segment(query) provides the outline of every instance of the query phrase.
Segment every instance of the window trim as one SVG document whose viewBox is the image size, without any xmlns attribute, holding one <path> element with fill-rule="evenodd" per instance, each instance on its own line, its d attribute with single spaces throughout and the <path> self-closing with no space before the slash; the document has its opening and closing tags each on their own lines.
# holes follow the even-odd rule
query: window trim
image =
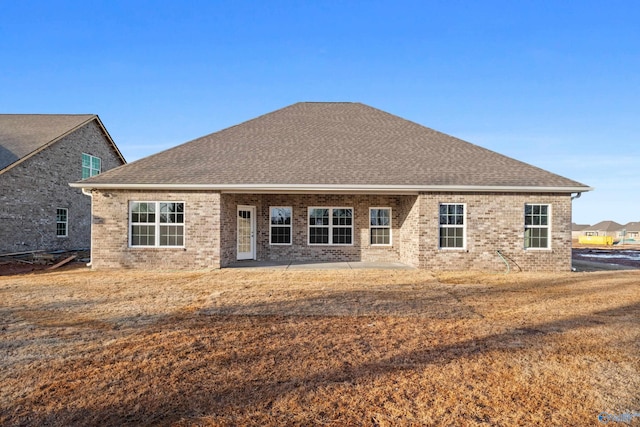
<svg viewBox="0 0 640 427">
<path fill-rule="evenodd" d="M 69 223 L 68 208 L 56 208 L 56 237 L 59 238 L 64 238 L 68 237 L 68 227 Z M 64 235 L 60 234 L 58 234 L 58 225 L 60 224 L 64 224 L 64 229 L 65 233 Z M 59 211 L 64 211 L 65 213 L 65 221 L 60 221 L 58 218 Z"/>
<path fill-rule="evenodd" d="M 293 243 L 293 210 L 292 206 L 269 206 L 269 244 L 273 246 L 291 246 Z M 289 236 L 290 240 L 289 243 L 272 243 L 272 231 L 273 227 L 282 227 L 280 228 L 288 227 L 290 231 Z M 289 209 L 290 213 L 290 222 L 288 225 L 274 224 L 272 222 L 272 209 Z"/>
<path fill-rule="evenodd" d="M 158 201 L 150 200 L 129 200 L 129 207 L 128 230 L 128 247 L 133 249 L 140 248 L 152 248 L 167 249 L 186 248 L 186 202 L 182 201 L 172 201 L 162 200 Z M 133 231 L 134 224 L 132 220 L 133 210 L 133 206 L 137 203 L 155 204 L 155 221 L 152 223 L 144 223 L 138 222 L 134 225 L 145 225 L 154 227 L 154 245 L 132 245 Z M 162 203 L 183 204 L 183 223 L 160 223 L 160 206 Z M 182 226 L 182 245 L 160 245 L 160 227 L 167 224 Z"/>
<path fill-rule="evenodd" d="M 552 246 L 551 238 L 552 212 L 552 207 L 551 203 L 525 203 L 523 211 L 523 225 L 524 229 L 523 242 L 523 247 L 525 251 L 546 251 L 551 250 Z M 547 206 L 547 225 L 543 226 L 539 225 L 526 225 L 526 206 Z M 527 247 L 527 229 L 543 229 L 547 229 L 547 247 Z"/>
<path fill-rule="evenodd" d="M 89 158 L 89 162 L 88 171 L 90 173 L 86 177 L 84 173 L 85 167 L 83 162 L 81 166 L 82 174 L 82 179 L 86 179 L 100 174 L 102 170 L 102 161 L 100 157 L 91 155 L 92 154 L 84 153 L 83 151 L 82 156 L 86 156 Z M 100 165 L 99 169 L 97 169 L 93 168 L 93 159 L 97 159 L 100 163 Z"/>
<path fill-rule="evenodd" d="M 467 251 L 467 203 L 447 202 L 440 202 L 438 205 L 438 237 L 437 242 L 438 246 L 438 250 L 449 251 Z M 440 209 L 443 205 L 450 206 L 457 206 L 459 205 L 463 207 L 463 225 L 451 224 L 440 224 Z M 463 233 L 462 238 L 462 247 L 450 247 L 441 245 L 441 232 L 442 228 L 461 228 Z"/>
<path fill-rule="evenodd" d="M 335 206 L 311 206 L 307 208 L 307 246 L 354 246 L 355 234 L 354 235 L 355 210 L 353 207 Z M 326 209 L 329 211 L 328 226 L 316 226 L 318 225 L 311 226 L 310 221 L 310 214 L 312 209 Z M 349 226 L 340 225 L 336 226 L 333 225 L 333 211 L 339 209 L 350 209 L 352 214 L 351 219 L 351 225 Z M 328 243 L 311 243 L 310 238 L 311 234 L 310 229 L 313 227 L 324 228 L 328 228 Z M 334 228 L 350 228 L 351 232 L 351 243 L 333 243 L 333 232 Z"/>
<path fill-rule="evenodd" d="M 392 219 L 393 211 L 391 207 L 369 207 L 369 245 L 377 247 L 389 247 L 393 245 L 392 234 L 393 234 L 392 229 L 392 224 L 393 220 Z M 380 226 L 378 225 L 374 226 L 371 224 L 372 216 L 372 209 L 383 210 L 389 210 L 389 226 Z M 389 229 L 389 243 L 372 243 L 372 229 Z"/>
</svg>

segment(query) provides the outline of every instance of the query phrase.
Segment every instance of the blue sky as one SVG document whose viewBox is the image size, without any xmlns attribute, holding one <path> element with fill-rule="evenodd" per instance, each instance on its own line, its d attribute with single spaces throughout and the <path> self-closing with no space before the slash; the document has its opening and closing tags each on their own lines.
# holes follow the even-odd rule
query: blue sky
<svg viewBox="0 0 640 427">
<path fill-rule="evenodd" d="M 574 201 L 574 222 L 593 224 L 606 218 L 622 223 L 640 220 L 640 2 L 634 1 L 357 1 L 28 1 L 0 0 L 0 113 L 97 113 L 129 162 L 299 101 L 351 101 L 364 103 L 581 182 L 597 188 Z"/>
</svg>

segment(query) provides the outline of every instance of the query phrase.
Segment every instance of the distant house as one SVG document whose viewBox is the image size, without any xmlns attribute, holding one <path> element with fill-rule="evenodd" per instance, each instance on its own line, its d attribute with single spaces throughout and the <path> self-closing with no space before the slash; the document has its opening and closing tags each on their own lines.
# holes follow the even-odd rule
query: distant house
<svg viewBox="0 0 640 427">
<path fill-rule="evenodd" d="M 623 239 L 631 243 L 640 243 L 640 222 L 630 222 L 620 227 L 621 228 L 618 233 L 618 237 L 621 241 Z"/>
<path fill-rule="evenodd" d="M 573 240 L 577 240 L 582 234 L 583 236 L 583 232 L 586 228 L 591 227 L 587 224 L 580 224 L 572 223 L 572 238 Z"/>
<path fill-rule="evenodd" d="M 450 269 L 503 270 L 503 258 L 525 270 L 571 270 L 571 196 L 592 188 L 360 103 L 298 103 L 71 185 L 91 192 L 93 203 L 92 267 L 173 268 L 191 269 L 233 266 L 245 260 L 324 262 L 333 261 L 375 261 L 400 262 L 423 269 Z"/>
<path fill-rule="evenodd" d="M 55 250 L 88 248 L 90 244 L 91 200 L 77 188 L 70 188 L 69 183 L 93 176 L 105 171 L 124 164 L 125 160 L 111 138 L 97 115 L 56 115 L 0 114 L 0 254 L 41 250 Z"/>
<path fill-rule="evenodd" d="M 590 236 L 611 237 L 615 239 L 618 238 L 619 231 L 622 229 L 622 225 L 614 221 L 606 220 L 607 221 L 602 221 L 594 225 L 584 228 L 581 233 L 584 236 Z"/>
</svg>

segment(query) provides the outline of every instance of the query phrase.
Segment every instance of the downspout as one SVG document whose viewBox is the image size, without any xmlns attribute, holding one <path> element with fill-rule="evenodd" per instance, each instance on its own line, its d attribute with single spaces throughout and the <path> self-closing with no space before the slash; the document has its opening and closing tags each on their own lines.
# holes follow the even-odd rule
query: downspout
<svg viewBox="0 0 640 427">
<path fill-rule="evenodd" d="M 83 194 L 90 197 L 91 199 L 91 213 L 90 222 L 91 236 L 93 236 L 93 206 L 92 191 L 87 189 L 83 187 L 81 190 Z M 90 254 L 94 253 L 93 252 L 93 237 L 91 237 L 90 244 L 91 245 L 90 250 Z M 87 268 L 92 266 L 92 258 L 90 258 L 90 262 L 86 264 Z"/>
<path fill-rule="evenodd" d="M 571 196 L 571 202 L 573 202 L 573 200 L 580 198 L 582 193 L 581 192 L 577 192 L 575 196 Z M 576 269 L 572 264 L 571 269 L 572 271 L 576 271 Z"/>
</svg>

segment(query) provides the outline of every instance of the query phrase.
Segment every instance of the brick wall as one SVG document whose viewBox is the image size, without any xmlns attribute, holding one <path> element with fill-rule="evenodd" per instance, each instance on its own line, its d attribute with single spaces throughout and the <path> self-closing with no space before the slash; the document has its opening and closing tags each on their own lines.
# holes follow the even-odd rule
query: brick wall
<svg viewBox="0 0 640 427">
<path fill-rule="evenodd" d="M 93 218 L 92 267 L 97 269 L 108 268 L 192 269 L 220 268 L 220 194 L 215 192 L 179 192 L 111 191 L 93 191 Z M 168 201 L 185 203 L 185 211 L 184 248 L 159 247 L 155 248 L 129 247 L 129 205 L 130 201 Z"/>
<path fill-rule="evenodd" d="M 91 199 L 76 188 L 71 188 L 68 184 L 82 179 L 81 154 L 84 152 L 101 158 L 103 171 L 119 166 L 121 162 L 97 124 L 94 120 L 44 150 L 0 175 L 0 253 L 19 252 L 44 249 L 52 250 L 90 248 Z M 56 208 L 68 208 L 68 237 L 56 237 Z"/>
<path fill-rule="evenodd" d="M 374 261 L 401 262 L 421 268 L 437 270 L 479 270 L 502 271 L 506 268 L 497 250 L 510 260 L 511 270 L 543 271 L 568 271 L 571 265 L 571 202 L 569 194 L 472 194 L 436 193 L 415 196 L 223 194 L 212 192 L 153 192 L 106 191 L 94 192 L 93 263 L 95 268 L 130 267 L 187 269 L 225 267 L 237 261 L 237 205 L 256 206 L 256 260 L 321 262 L 342 261 Z M 128 207 L 131 200 L 144 201 L 185 201 L 185 248 L 128 248 Z M 308 246 L 308 209 L 312 207 L 354 207 L 354 227 L 353 246 Z M 551 249 L 524 250 L 524 203 L 551 204 Z M 439 203 L 464 203 L 466 207 L 466 247 L 462 249 L 439 249 Z M 291 206 L 293 211 L 292 245 L 269 245 L 269 210 L 270 206 Z M 369 241 L 369 207 L 392 207 L 392 246 L 370 246 Z"/>
<path fill-rule="evenodd" d="M 406 216 L 406 205 L 411 205 L 416 200 L 416 196 L 325 195 L 287 195 L 267 194 L 261 195 L 239 194 L 223 194 L 222 199 L 222 253 L 221 265 L 225 266 L 236 261 L 237 256 L 236 249 L 237 238 L 236 227 L 237 205 L 255 206 L 257 214 L 256 258 L 259 260 L 284 261 L 294 260 L 310 262 L 357 261 L 377 261 L 400 262 L 401 228 Z M 354 227 L 353 246 L 336 246 L 308 245 L 308 229 L 307 220 L 309 207 L 352 207 L 354 211 Z M 271 206 L 292 206 L 293 225 L 292 245 L 269 245 L 269 210 Z M 392 207 L 392 246 L 371 246 L 369 239 L 369 207 Z"/>
<path fill-rule="evenodd" d="M 487 193 L 469 194 L 435 193 L 419 195 L 420 215 L 420 268 L 444 270 L 477 270 L 506 271 L 506 266 L 496 251 L 500 250 L 510 261 L 511 270 L 540 271 L 569 271 L 571 267 L 571 199 L 569 194 L 531 194 Z M 467 234 L 466 239 L 467 246 L 464 250 L 452 249 L 439 249 L 438 234 L 438 223 L 439 203 L 466 203 Z M 525 203 L 546 204 L 551 205 L 551 248 L 542 250 L 524 249 L 524 207 Z"/>
</svg>

